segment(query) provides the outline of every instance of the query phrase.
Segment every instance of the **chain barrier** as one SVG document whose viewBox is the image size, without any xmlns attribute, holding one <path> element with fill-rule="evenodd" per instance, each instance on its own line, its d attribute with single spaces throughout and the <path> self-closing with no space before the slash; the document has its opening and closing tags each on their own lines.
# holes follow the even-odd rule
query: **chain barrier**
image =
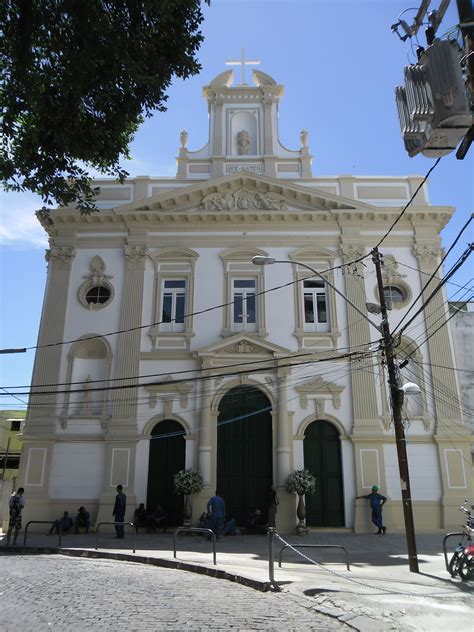
<svg viewBox="0 0 474 632">
<path fill-rule="evenodd" d="M 331 569 L 327 568 L 320 563 L 310 558 L 306 555 L 298 550 L 292 545 L 285 540 L 275 531 L 275 537 L 279 539 L 284 544 L 298 555 L 313 564 L 319 567 L 323 570 L 337 577 L 375 591 L 380 591 L 394 595 L 400 595 L 414 597 L 459 597 L 459 593 L 442 593 L 422 594 L 404 591 L 397 591 L 382 587 L 371 585 L 359 580 L 354 579 Z"/>
</svg>

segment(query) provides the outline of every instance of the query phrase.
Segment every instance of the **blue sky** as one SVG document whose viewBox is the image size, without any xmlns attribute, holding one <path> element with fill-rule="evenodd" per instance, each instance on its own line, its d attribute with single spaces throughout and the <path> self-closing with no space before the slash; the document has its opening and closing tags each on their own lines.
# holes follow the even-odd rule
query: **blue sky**
<svg viewBox="0 0 474 632">
<path fill-rule="evenodd" d="M 168 111 L 157 114 L 142 125 L 131 147 L 132 160 L 124 164 L 131 175 L 175 175 L 175 158 L 178 151 L 180 130 L 189 131 L 189 150 L 199 149 L 208 139 L 207 107 L 200 90 L 216 75 L 226 69 L 225 60 L 238 58 L 244 46 L 247 58 L 262 59 L 259 68 L 286 86 L 280 109 L 280 138 L 285 147 L 299 148 L 299 133 L 302 128 L 308 129 L 314 175 L 425 175 L 434 161 L 423 157 L 408 158 L 401 139 L 393 88 L 403 82 L 403 66 L 417 60 L 409 42 L 402 42 L 389 29 L 407 7 L 421 4 L 391 0 L 213 0 L 211 7 L 204 7 L 205 19 L 202 28 L 205 39 L 198 55 L 202 68 L 201 74 L 185 81 L 176 80 L 169 91 Z M 35 195 L 2 193 L 0 197 L 0 298 L 2 302 L 0 329 L 0 347 L 27 347 L 36 344 L 46 275 L 44 253 L 47 243 L 33 212 L 43 204 Z M 473 210 L 474 152 L 474 147 L 464 161 L 457 161 L 453 153 L 443 158 L 431 176 L 429 187 L 431 204 L 454 206 L 457 210 L 442 236 L 444 247 L 448 247 Z M 29 384 L 35 352 L 25 354 L 0 356 L 0 386 Z M 452 1 L 437 34 L 442 35 L 458 22 L 456 2 Z M 472 262 L 468 262 L 452 279 L 461 285 L 473 277 Z M 473 238 L 473 231 L 463 235 L 451 258 L 455 260 Z M 2 398 L 0 408 L 22 406 L 17 400 Z M 402 17 L 411 24 L 416 11 L 409 11 Z M 431 8 L 437 8 L 440 1 L 434 0 Z M 424 34 L 420 31 L 419 40 L 424 44 Z"/>
</svg>

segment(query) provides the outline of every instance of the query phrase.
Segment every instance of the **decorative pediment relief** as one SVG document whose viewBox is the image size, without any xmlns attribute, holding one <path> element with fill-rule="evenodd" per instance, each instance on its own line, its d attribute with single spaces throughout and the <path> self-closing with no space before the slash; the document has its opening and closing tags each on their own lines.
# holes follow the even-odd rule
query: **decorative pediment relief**
<svg viewBox="0 0 474 632">
<path fill-rule="evenodd" d="M 308 405 L 308 398 L 311 394 L 315 396 L 322 395 L 330 395 L 332 398 L 332 402 L 335 409 L 339 409 L 341 405 L 341 394 L 345 387 L 326 381 L 322 377 L 317 377 L 305 383 L 295 387 L 296 390 L 300 397 L 300 404 L 303 409 L 306 409 Z"/>
<path fill-rule="evenodd" d="M 192 385 L 181 382 L 175 382 L 170 374 L 163 378 L 161 382 L 146 385 L 146 389 L 150 393 L 149 404 L 150 408 L 155 408 L 157 404 L 158 398 L 162 399 L 169 414 L 172 414 L 172 398 L 169 396 L 176 396 L 179 400 L 181 407 L 184 408 L 188 405 L 188 400 L 189 394 L 192 390 Z"/>
<path fill-rule="evenodd" d="M 266 355 L 272 358 L 283 355 L 285 356 L 289 354 L 289 350 L 247 334 L 238 334 L 227 339 L 200 349 L 196 353 L 197 356 L 209 358 L 221 357 L 234 354 L 245 355 Z"/>
<path fill-rule="evenodd" d="M 244 187 L 240 187 L 233 191 L 223 192 L 213 192 L 203 197 L 200 209 L 207 211 L 244 211 L 267 210 L 281 210 L 285 211 L 288 209 L 283 196 L 275 193 L 267 192 L 260 192 Z"/>
</svg>

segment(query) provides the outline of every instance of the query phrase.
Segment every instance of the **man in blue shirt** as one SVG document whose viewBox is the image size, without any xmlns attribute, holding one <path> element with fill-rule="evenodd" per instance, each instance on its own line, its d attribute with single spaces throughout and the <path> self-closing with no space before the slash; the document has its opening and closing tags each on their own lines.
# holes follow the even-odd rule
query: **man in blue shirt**
<svg viewBox="0 0 474 632">
<path fill-rule="evenodd" d="M 225 503 L 218 490 L 215 491 L 215 496 L 211 497 L 207 504 L 207 512 L 211 515 L 210 522 L 212 531 L 216 534 L 216 540 L 220 540 L 224 524 L 225 516 Z"/>
<path fill-rule="evenodd" d="M 387 527 L 383 526 L 382 512 L 382 508 L 388 498 L 377 492 L 380 490 L 378 486 L 374 485 L 370 494 L 356 497 L 358 499 L 365 498 L 370 500 L 370 504 L 372 511 L 372 521 L 379 530 L 374 534 L 385 535 Z"/>
</svg>

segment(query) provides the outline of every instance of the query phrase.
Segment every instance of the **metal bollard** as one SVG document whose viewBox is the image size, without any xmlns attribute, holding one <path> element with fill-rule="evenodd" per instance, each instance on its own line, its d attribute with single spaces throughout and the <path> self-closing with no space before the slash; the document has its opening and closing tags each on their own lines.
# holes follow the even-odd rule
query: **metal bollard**
<svg viewBox="0 0 474 632">
<path fill-rule="evenodd" d="M 269 561 L 269 580 L 271 584 L 275 584 L 274 573 L 274 537 L 276 530 L 274 527 L 268 527 L 268 539 L 269 551 L 268 555 Z"/>
</svg>

